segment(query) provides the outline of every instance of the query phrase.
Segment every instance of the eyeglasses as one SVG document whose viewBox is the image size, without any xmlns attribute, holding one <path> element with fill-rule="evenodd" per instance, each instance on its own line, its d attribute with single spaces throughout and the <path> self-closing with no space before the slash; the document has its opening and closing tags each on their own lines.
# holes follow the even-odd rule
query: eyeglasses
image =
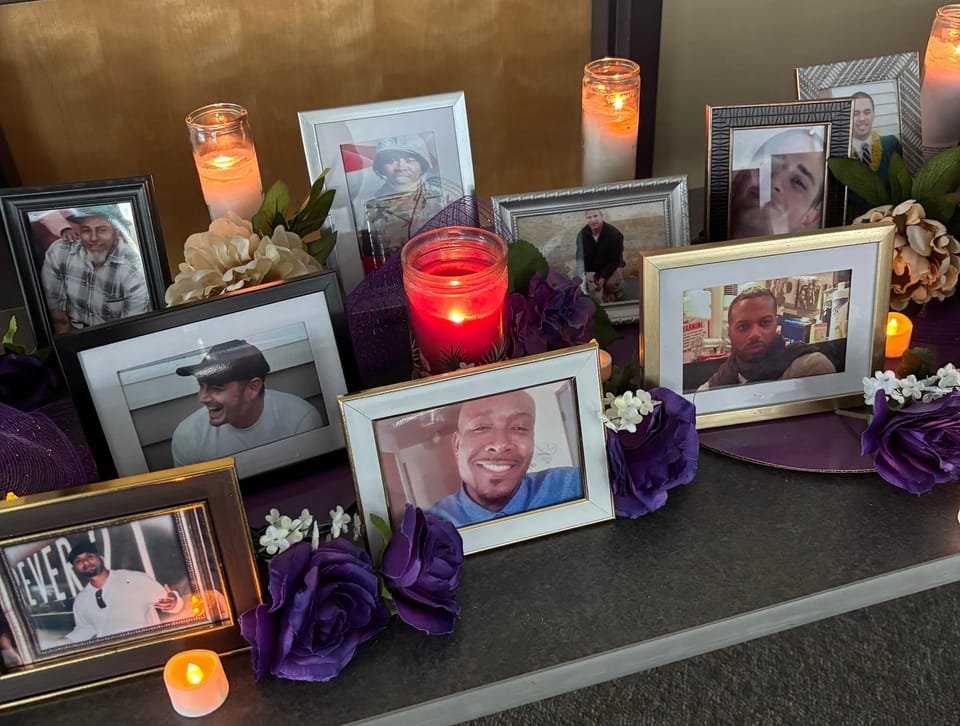
<svg viewBox="0 0 960 726">
<path fill-rule="evenodd" d="M 107 607 L 107 603 L 103 599 L 102 589 L 97 589 L 95 593 L 96 602 L 99 608 L 103 609 Z"/>
</svg>

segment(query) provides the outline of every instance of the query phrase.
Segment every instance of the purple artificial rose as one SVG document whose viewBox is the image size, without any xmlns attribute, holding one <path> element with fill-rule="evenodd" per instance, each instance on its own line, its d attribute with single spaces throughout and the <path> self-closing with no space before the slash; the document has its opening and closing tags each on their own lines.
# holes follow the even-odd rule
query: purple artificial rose
<svg viewBox="0 0 960 726">
<path fill-rule="evenodd" d="M 342 538 L 322 543 L 315 552 L 307 541 L 295 544 L 271 560 L 269 566 L 270 605 L 262 604 L 240 616 L 241 634 L 252 645 L 252 657 L 255 676 L 258 680 L 269 672 L 278 677 L 306 681 L 327 681 L 338 675 L 354 656 L 359 645 L 375 636 L 387 626 L 390 616 L 369 556 L 355 545 Z"/>
<path fill-rule="evenodd" d="M 53 367 L 33 356 L 7 352 L 0 352 L 0 401 L 23 411 L 31 411 L 43 404 L 59 384 L 59 376 Z"/>
<path fill-rule="evenodd" d="M 582 294 L 580 278 L 570 279 L 560 273 L 549 271 L 546 277 L 536 272 L 530 280 L 528 296 L 513 293 L 509 300 L 512 315 L 511 332 L 513 343 L 513 357 L 560 349 L 587 342 L 593 337 L 595 304 L 592 299 Z"/>
<path fill-rule="evenodd" d="M 918 495 L 930 491 L 935 485 L 956 481 L 960 476 L 960 391 L 955 391 L 935 401 L 913 403 L 901 410 L 890 410 L 884 391 L 878 389 L 874 402 L 872 421 L 861 436 L 862 454 L 876 453 L 875 464 L 878 474 L 889 483 Z"/>
<path fill-rule="evenodd" d="M 675 486 L 689 483 L 696 476 L 699 446 L 695 425 L 695 406 L 683 397 L 666 388 L 654 388 L 649 391 L 652 398 L 661 403 L 637 425 L 635 433 L 607 430 L 607 446 L 616 514 L 621 517 L 636 518 L 662 507 L 667 502 L 667 491 Z"/>
<path fill-rule="evenodd" d="M 462 539 L 453 524 L 432 515 L 425 515 L 421 509 L 407 503 L 400 528 L 392 536 L 385 549 L 380 568 L 386 586 L 392 595 L 400 618 L 409 625 L 431 635 L 452 633 L 460 609 L 453 592 L 459 584 L 464 557 Z"/>
</svg>

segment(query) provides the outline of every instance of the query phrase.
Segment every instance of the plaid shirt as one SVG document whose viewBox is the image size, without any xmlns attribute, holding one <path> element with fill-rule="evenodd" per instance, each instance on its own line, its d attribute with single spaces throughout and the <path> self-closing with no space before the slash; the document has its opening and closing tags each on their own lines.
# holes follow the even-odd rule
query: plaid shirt
<svg viewBox="0 0 960 726">
<path fill-rule="evenodd" d="M 121 238 L 117 247 L 98 268 L 88 261 L 86 252 L 81 243 L 62 240 L 53 243 L 47 250 L 41 276 L 48 307 L 66 312 L 74 328 L 82 328 L 149 311 L 152 307 L 140 257 L 138 251 Z"/>
</svg>

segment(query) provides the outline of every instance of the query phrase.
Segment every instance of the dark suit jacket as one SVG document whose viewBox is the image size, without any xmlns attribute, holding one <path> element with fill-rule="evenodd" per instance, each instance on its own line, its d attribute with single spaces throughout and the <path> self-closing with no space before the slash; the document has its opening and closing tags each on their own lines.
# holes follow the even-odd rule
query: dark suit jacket
<svg viewBox="0 0 960 726">
<path fill-rule="evenodd" d="M 594 272 L 596 276 L 606 279 L 619 267 L 623 265 L 623 235 L 616 227 L 604 222 L 598 237 L 595 241 L 588 225 L 583 227 L 578 234 L 576 242 L 578 258 L 583 257 L 585 272 Z"/>
</svg>

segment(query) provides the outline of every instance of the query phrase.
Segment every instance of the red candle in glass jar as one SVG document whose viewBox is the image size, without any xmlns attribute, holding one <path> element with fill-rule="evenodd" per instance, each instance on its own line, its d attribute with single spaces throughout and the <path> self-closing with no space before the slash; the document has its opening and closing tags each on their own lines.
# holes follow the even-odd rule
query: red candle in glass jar
<svg viewBox="0 0 960 726">
<path fill-rule="evenodd" d="M 477 364 L 495 361 L 504 357 L 504 311 L 507 289 L 507 245 L 500 237 L 481 229 L 466 227 L 447 227 L 419 234 L 403 246 L 401 259 L 410 323 L 420 354 L 420 367 L 430 374 L 459 369 L 462 364 Z"/>
</svg>

